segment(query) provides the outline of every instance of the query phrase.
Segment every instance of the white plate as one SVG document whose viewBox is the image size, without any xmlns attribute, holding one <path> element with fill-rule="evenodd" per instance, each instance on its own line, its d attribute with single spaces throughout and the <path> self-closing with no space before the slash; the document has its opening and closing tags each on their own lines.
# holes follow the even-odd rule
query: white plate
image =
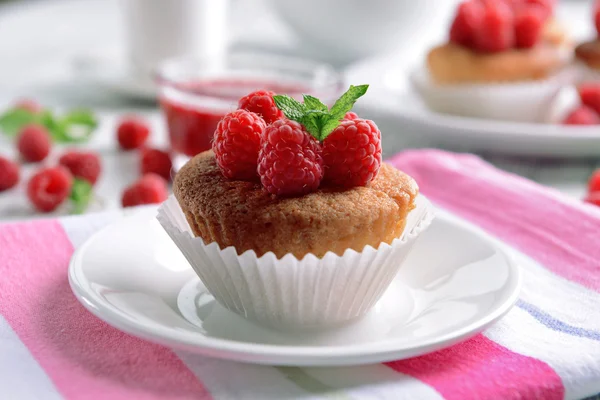
<svg viewBox="0 0 600 400">
<path fill-rule="evenodd" d="M 597 158 L 600 153 L 600 126 L 588 127 L 566 126 L 555 124 L 519 123 L 472 118 L 440 114 L 430 110 L 411 87 L 407 79 L 410 69 L 393 66 L 395 61 L 383 59 L 370 61 L 353 67 L 346 74 L 348 82 L 355 84 L 369 82 L 371 86 L 367 95 L 356 103 L 355 110 L 363 117 L 375 120 L 382 132 L 386 145 L 386 149 L 390 155 L 407 147 L 440 147 L 458 151 L 534 156 L 571 157 L 590 157 Z M 572 104 L 574 95 L 570 89 L 561 95 L 561 102 L 568 110 Z M 564 114 L 563 107 L 557 114 Z"/>
<path fill-rule="evenodd" d="M 215 302 L 153 216 L 153 211 L 145 211 L 136 216 L 121 220 L 95 235 L 75 252 L 69 268 L 70 284 L 76 296 L 89 311 L 119 329 L 148 340 L 208 356 L 251 363 L 277 365 L 355 365 L 408 358 L 437 350 L 469 338 L 503 316 L 516 302 L 521 283 L 520 268 L 483 233 L 443 214 L 433 224 L 420 238 L 397 279 L 373 310 L 363 319 L 345 327 L 323 332 L 284 332 L 271 330 L 254 324 L 226 310 Z"/>
</svg>

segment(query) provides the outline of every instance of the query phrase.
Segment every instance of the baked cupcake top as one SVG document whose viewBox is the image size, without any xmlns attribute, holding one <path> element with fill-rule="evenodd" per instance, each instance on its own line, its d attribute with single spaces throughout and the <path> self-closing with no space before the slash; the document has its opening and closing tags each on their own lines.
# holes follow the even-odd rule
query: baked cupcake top
<svg viewBox="0 0 600 400">
<path fill-rule="evenodd" d="M 340 255 L 348 248 L 360 251 L 367 245 L 378 247 L 381 242 L 389 243 L 402 234 L 406 221 L 406 216 L 414 207 L 414 200 L 418 193 L 417 184 L 411 177 L 387 164 L 383 164 L 376 178 L 367 186 L 358 186 L 348 189 L 325 185 L 310 193 L 295 197 L 281 197 L 268 193 L 260 183 L 225 178 L 218 166 L 213 152 L 209 151 L 196 156 L 179 171 L 174 180 L 174 193 L 195 234 L 209 243 L 216 242 L 223 248 L 234 245 L 239 254 L 251 249 L 260 256 L 272 250 L 279 259 L 290 252 L 300 259 L 309 252 L 319 257 L 330 251 Z"/>
<path fill-rule="evenodd" d="M 568 61 L 565 50 L 568 42 L 565 32 L 552 16 L 555 4 L 553 0 L 515 0 L 510 2 L 500 1 L 467 0 L 461 3 L 457 11 L 449 33 L 449 42 L 431 50 L 427 58 L 428 67 L 433 80 L 440 84 L 450 84 L 527 81 L 547 78 Z"/>
</svg>

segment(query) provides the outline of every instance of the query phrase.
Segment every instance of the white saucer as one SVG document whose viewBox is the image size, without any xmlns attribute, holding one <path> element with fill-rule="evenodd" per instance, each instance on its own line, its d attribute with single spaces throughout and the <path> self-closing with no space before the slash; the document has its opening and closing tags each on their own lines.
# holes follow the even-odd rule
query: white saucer
<svg viewBox="0 0 600 400">
<path fill-rule="evenodd" d="M 597 158 L 600 151 L 600 126 L 574 126 L 546 123 L 522 123 L 472 118 L 437 113 L 429 109 L 410 85 L 408 78 L 411 68 L 400 69 L 395 61 L 374 59 L 352 67 L 347 72 L 347 81 L 352 83 L 363 82 L 371 82 L 369 93 L 355 105 L 355 111 L 362 117 L 375 120 L 380 128 L 390 155 L 407 147 L 440 147 L 457 151 L 512 155 L 589 158 Z M 562 115 L 576 103 L 574 89 L 568 88 L 561 94 L 560 107 L 551 114 Z"/>
<path fill-rule="evenodd" d="M 482 232 L 442 213 L 419 240 L 397 279 L 373 310 L 364 318 L 342 328 L 324 332 L 284 332 L 271 330 L 254 324 L 226 310 L 215 302 L 156 220 L 152 210 L 147 210 L 135 216 L 121 220 L 96 234 L 75 252 L 69 268 L 70 284 L 76 296 L 89 311 L 119 329 L 144 339 L 208 356 L 251 363 L 275 365 L 354 365 L 404 359 L 441 349 L 473 336 L 503 316 L 516 303 L 521 283 L 520 268 Z"/>
</svg>

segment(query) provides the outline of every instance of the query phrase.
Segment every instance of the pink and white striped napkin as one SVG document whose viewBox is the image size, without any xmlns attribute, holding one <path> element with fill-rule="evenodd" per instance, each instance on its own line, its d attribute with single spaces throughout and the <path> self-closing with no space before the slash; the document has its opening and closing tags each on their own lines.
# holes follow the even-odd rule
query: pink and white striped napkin
<svg viewBox="0 0 600 400">
<path fill-rule="evenodd" d="M 0 399 L 230 399 L 338 398 L 343 399 L 576 399 L 600 393 L 600 211 L 518 177 L 497 170 L 474 156 L 425 150 L 406 152 L 389 161 L 414 176 L 427 196 L 439 206 L 471 221 L 538 262 L 525 267 L 523 292 L 517 305 L 506 317 L 482 334 L 454 347 L 414 359 L 360 367 L 330 368 L 262 367 L 212 359 L 173 350 L 137 339 L 110 327 L 87 312 L 76 300 L 69 288 L 66 271 L 73 249 L 102 226 L 120 217 L 119 213 L 94 215 L 0 226 Z"/>
</svg>

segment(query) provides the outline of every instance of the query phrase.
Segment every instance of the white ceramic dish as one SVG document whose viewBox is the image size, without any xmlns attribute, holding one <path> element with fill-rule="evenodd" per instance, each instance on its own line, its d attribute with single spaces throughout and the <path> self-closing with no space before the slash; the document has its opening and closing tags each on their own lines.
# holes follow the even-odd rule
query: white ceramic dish
<svg viewBox="0 0 600 400">
<path fill-rule="evenodd" d="M 424 38 L 444 29 L 459 0 L 397 0 L 393 1 L 385 0 L 356 1 L 334 0 L 325 1 L 317 0 L 271 0 L 268 4 L 304 42 L 310 43 L 312 47 L 319 50 L 326 59 L 335 56 L 344 59 L 357 59 L 370 55 L 392 51 L 401 51 L 413 46 Z"/>
<path fill-rule="evenodd" d="M 565 126 L 557 124 L 524 123 L 490 120 L 456 116 L 437 113 L 428 108 L 417 93 L 411 89 L 408 78 L 410 71 L 410 60 L 388 58 L 370 59 L 347 70 L 346 78 L 349 83 L 370 82 L 369 92 L 355 105 L 355 111 L 362 117 L 374 119 L 381 130 L 389 156 L 407 147 L 440 147 L 456 151 L 475 152 L 487 154 L 496 154 L 557 157 L 562 158 L 597 158 L 600 153 L 600 126 L 588 127 Z M 576 95 L 573 90 L 567 88 L 557 101 L 556 107 L 568 109 L 576 104 Z M 554 120 L 558 120 L 565 113 L 558 110 L 552 112 Z M 400 63 L 407 62 L 408 66 Z"/>
<path fill-rule="evenodd" d="M 416 93 L 408 91 L 404 92 L 379 91 L 376 102 L 366 100 L 361 104 L 357 104 L 356 111 L 363 117 L 375 120 L 382 131 L 387 148 L 397 152 L 408 144 L 413 147 L 441 147 L 456 151 L 534 156 L 596 158 L 600 152 L 600 127 L 581 127 L 552 124 L 520 123 L 488 120 L 440 114 L 428 109 Z"/>
<path fill-rule="evenodd" d="M 407 358 L 444 348 L 472 336 L 503 316 L 516 303 L 521 283 L 520 268 L 482 232 L 444 214 L 440 215 L 415 245 L 398 277 L 371 312 L 355 323 L 334 330 L 302 333 L 277 331 L 256 325 L 225 309 L 216 303 L 154 217 L 154 211 L 146 210 L 133 217 L 121 220 L 96 234 L 75 252 L 69 268 L 69 280 L 75 295 L 90 312 L 121 330 L 148 340 L 208 356 L 251 363 L 275 365 L 356 365 Z"/>
</svg>

